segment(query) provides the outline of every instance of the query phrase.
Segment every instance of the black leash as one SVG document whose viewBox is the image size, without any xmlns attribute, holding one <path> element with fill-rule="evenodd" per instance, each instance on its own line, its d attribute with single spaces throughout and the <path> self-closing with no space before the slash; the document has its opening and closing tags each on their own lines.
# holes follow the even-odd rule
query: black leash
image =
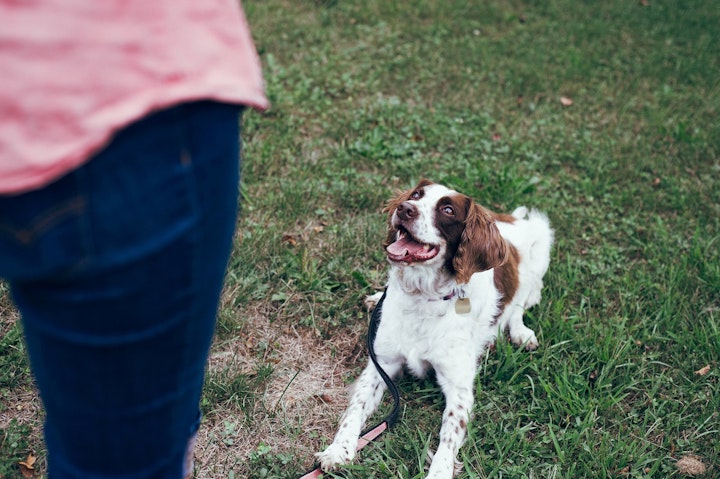
<svg viewBox="0 0 720 479">
<path fill-rule="evenodd" d="M 383 303 L 386 296 L 386 289 L 381 297 L 372 313 L 367 340 L 367 345 L 370 357 L 378 372 L 388 388 L 393 398 L 394 405 L 391 411 L 379 425 L 383 423 L 387 423 L 387 428 L 391 427 L 397 422 L 399 413 L 399 391 L 394 383 L 378 362 L 374 349 L 374 343 L 379 326 Z M 377 427 L 375 425 L 371 430 Z"/>
<path fill-rule="evenodd" d="M 400 401 L 398 389 L 392 380 L 379 364 L 374 349 L 374 343 L 379 325 L 382 310 L 382 306 L 386 296 L 386 291 L 384 291 L 382 296 L 375 307 L 371 316 L 367 338 L 367 344 L 370 357 L 378 372 L 385 383 L 393 398 L 394 404 L 392 409 L 388 415 L 379 423 L 369 428 L 362 432 L 359 438 L 357 448 L 358 451 L 378 437 L 385 431 L 394 425 L 398 421 Z M 321 467 L 317 466 L 316 468 L 302 476 L 298 479 L 311 479 L 319 477 L 322 473 Z"/>
</svg>

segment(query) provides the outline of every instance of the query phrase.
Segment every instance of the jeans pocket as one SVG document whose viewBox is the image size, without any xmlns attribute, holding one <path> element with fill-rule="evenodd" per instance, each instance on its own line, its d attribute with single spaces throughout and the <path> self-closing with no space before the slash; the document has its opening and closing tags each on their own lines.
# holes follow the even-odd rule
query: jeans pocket
<svg viewBox="0 0 720 479">
<path fill-rule="evenodd" d="M 73 178 L 68 177 L 49 188 L 11 197 L 0 198 L 0 276 L 13 281 L 22 281 L 51 276 L 61 278 L 81 267 L 90 255 L 90 247 L 88 243 L 86 215 L 87 211 L 87 199 L 73 187 Z"/>
</svg>

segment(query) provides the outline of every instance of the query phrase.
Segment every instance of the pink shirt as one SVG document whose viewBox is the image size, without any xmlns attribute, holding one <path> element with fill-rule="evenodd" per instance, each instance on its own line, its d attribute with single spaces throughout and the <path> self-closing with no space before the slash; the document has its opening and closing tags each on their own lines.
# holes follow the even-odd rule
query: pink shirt
<svg viewBox="0 0 720 479">
<path fill-rule="evenodd" d="M 266 109 L 268 104 L 264 91 L 261 69 L 246 20 L 237 0 L 0 0 L 0 194 L 18 193 L 43 186 L 82 164 L 107 143 L 115 132 L 153 110 L 196 99 L 212 99 Z"/>
</svg>

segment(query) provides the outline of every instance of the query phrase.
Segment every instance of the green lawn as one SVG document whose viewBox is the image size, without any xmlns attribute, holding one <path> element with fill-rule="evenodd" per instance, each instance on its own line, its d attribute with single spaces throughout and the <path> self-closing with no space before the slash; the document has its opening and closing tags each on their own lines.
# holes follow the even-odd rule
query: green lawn
<svg viewBox="0 0 720 479">
<path fill-rule="evenodd" d="M 203 402 L 205 431 L 198 454 L 198 478 L 296 478 L 312 465 L 312 454 L 330 441 L 344 404 L 343 392 L 366 362 L 363 340 L 368 318 L 361 298 L 384 284 L 384 203 L 397 189 L 410 187 L 423 177 L 453 186 L 494 210 L 505 211 L 522 204 L 546 210 L 557 233 L 542 302 L 525 316 L 542 345 L 529 354 L 503 341 L 483 361 L 476 388 L 476 405 L 459 478 L 689 478 L 688 457 L 701 462 L 707 472 L 694 477 L 720 478 L 720 3 L 712 1 L 437 1 L 247 0 L 244 4 L 264 66 L 271 111 L 244 115 L 243 206 Z M 442 410 L 442 395 L 432 381 L 401 380 L 401 422 L 337 476 L 347 478 L 424 478 L 426 450 L 435 448 Z M 38 434 L 42 413 L 17 407 L 33 392 L 13 311 L 0 296 L 0 478 L 20 477 L 16 463 L 35 452 L 41 477 L 45 454 Z"/>
</svg>

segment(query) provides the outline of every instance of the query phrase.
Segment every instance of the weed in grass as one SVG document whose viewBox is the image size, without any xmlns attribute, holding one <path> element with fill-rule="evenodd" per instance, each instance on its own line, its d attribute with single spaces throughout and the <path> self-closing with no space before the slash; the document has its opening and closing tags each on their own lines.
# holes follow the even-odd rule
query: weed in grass
<svg viewBox="0 0 720 479">
<path fill-rule="evenodd" d="M 286 454 L 279 454 L 273 453 L 273 448 L 267 444 L 261 443 L 256 450 L 251 453 L 249 459 L 251 470 L 254 471 L 251 476 L 254 479 L 287 477 L 284 472 L 293 461 L 292 455 Z"/>
<path fill-rule="evenodd" d="M 201 406 L 206 414 L 219 406 L 228 407 L 237 411 L 244 411 L 246 415 L 245 420 L 251 423 L 254 417 L 252 414 L 256 407 L 261 389 L 274 370 L 269 364 L 262 364 L 257 371 L 250 373 L 241 373 L 229 368 L 207 375 Z"/>
</svg>

